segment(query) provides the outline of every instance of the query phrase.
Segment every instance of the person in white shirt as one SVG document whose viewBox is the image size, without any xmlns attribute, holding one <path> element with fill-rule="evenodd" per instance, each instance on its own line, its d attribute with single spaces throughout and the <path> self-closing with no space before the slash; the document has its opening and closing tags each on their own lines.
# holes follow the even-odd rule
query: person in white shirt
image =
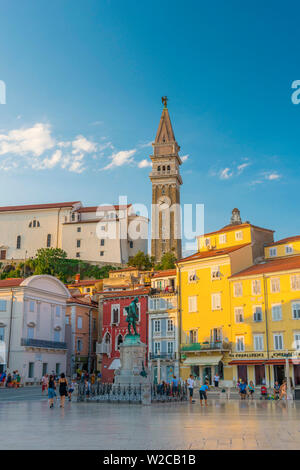
<svg viewBox="0 0 300 470">
<path fill-rule="evenodd" d="M 193 395 L 194 383 L 195 383 L 192 373 L 187 381 L 189 391 L 189 395 L 190 403 L 193 403 Z"/>
<path fill-rule="evenodd" d="M 220 378 L 217 373 L 216 373 L 214 377 L 214 381 L 215 387 L 218 387 Z"/>
</svg>

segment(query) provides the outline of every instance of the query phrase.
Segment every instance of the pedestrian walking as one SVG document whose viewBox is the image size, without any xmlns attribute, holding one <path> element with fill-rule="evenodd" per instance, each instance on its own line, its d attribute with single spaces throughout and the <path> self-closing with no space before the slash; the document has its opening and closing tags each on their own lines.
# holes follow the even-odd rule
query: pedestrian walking
<svg viewBox="0 0 300 470">
<path fill-rule="evenodd" d="M 76 382 L 72 381 L 69 387 L 68 392 L 68 396 L 69 402 L 71 402 L 72 394 L 74 391 L 75 387 L 75 383 Z"/>
<path fill-rule="evenodd" d="M 173 375 L 172 384 L 172 394 L 173 396 L 177 396 L 178 392 L 178 380 L 175 375 L 174 377 Z"/>
<path fill-rule="evenodd" d="M 203 398 L 205 402 L 205 406 L 207 406 L 207 394 L 206 392 L 209 388 L 207 380 L 200 388 L 199 390 L 200 398 L 200 403 L 202 407 L 203 405 Z"/>
<path fill-rule="evenodd" d="M 193 396 L 193 392 L 195 381 L 192 374 L 191 374 L 187 381 L 187 383 L 189 391 L 189 399 L 190 403 L 194 403 Z"/>
<path fill-rule="evenodd" d="M 49 407 L 52 408 L 54 407 L 54 399 L 56 396 L 56 391 L 55 393 L 56 387 L 56 383 L 53 375 L 50 375 L 47 387 L 48 389 L 48 393 Z"/>
<path fill-rule="evenodd" d="M 287 384 L 285 379 L 280 387 L 280 399 L 282 400 L 287 399 Z"/>
<path fill-rule="evenodd" d="M 218 388 L 219 384 L 220 377 L 219 376 L 217 372 L 214 377 L 214 383 L 216 388 Z"/>
<path fill-rule="evenodd" d="M 59 387 L 60 403 L 60 407 L 63 408 L 64 408 L 65 401 L 65 397 L 68 396 L 68 382 L 66 378 L 64 373 L 61 373 L 61 376 L 59 380 Z"/>
<path fill-rule="evenodd" d="M 254 396 L 255 389 L 253 381 L 250 381 L 248 387 L 249 395 L 252 400 Z"/>
<path fill-rule="evenodd" d="M 43 395 L 45 390 L 47 389 L 48 382 L 49 378 L 48 380 L 48 374 L 45 374 L 42 378 L 42 395 Z"/>
</svg>

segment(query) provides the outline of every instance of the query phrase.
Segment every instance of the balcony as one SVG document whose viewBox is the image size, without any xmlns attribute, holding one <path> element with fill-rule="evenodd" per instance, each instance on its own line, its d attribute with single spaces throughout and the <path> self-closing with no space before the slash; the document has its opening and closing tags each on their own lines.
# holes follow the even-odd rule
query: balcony
<svg viewBox="0 0 300 470">
<path fill-rule="evenodd" d="M 157 352 L 159 353 L 149 353 L 149 359 L 152 360 L 156 359 L 169 360 L 175 360 L 176 358 L 176 353 L 161 353 Z"/>
<path fill-rule="evenodd" d="M 35 339 L 25 338 L 21 338 L 21 346 L 31 347 L 35 348 L 50 349 L 63 350 L 67 350 L 67 343 L 65 342 L 61 342 L 45 340 Z"/>
<path fill-rule="evenodd" d="M 184 352 L 208 351 L 217 350 L 227 350 L 231 349 L 230 345 L 231 344 L 220 341 L 215 341 L 217 342 L 206 342 L 198 343 L 182 344 L 181 347 L 181 351 Z"/>
</svg>

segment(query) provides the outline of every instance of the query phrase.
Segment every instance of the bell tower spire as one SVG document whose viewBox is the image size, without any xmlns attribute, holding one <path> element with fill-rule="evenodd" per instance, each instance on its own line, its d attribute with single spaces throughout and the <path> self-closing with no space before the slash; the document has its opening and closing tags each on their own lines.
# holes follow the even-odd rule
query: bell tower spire
<svg viewBox="0 0 300 470">
<path fill-rule="evenodd" d="M 160 260 L 163 254 L 169 252 L 173 252 L 178 260 L 182 256 L 181 239 L 180 198 L 180 188 L 182 181 L 180 174 L 180 166 L 182 162 L 178 154 L 180 148 L 175 138 L 167 106 L 168 99 L 165 95 L 162 99 L 163 108 L 155 140 L 152 145 L 153 147 L 153 153 L 150 157 L 152 162 L 152 170 L 149 176 L 152 183 L 152 236 L 151 253 L 156 260 Z"/>
</svg>

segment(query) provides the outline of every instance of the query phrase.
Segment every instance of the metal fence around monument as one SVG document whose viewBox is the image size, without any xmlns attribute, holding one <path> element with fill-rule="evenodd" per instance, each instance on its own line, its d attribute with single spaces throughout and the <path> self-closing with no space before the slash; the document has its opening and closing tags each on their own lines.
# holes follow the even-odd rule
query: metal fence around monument
<svg viewBox="0 0 300 470">
<path fill-rule="evenodd" d="M 77 401 L 80 402 L 86 401 L 89 402 L 98 402 L 121 403 L 142 403 L 142 389 L 141 385 L 133 385 L 129 384 L 119 385 L 121 384 L 115 385 L 111 383 L 99 383 L 91 384 L 88 386 L 84 383 L 79 383 L 78 388 Z"/>
</svg>

